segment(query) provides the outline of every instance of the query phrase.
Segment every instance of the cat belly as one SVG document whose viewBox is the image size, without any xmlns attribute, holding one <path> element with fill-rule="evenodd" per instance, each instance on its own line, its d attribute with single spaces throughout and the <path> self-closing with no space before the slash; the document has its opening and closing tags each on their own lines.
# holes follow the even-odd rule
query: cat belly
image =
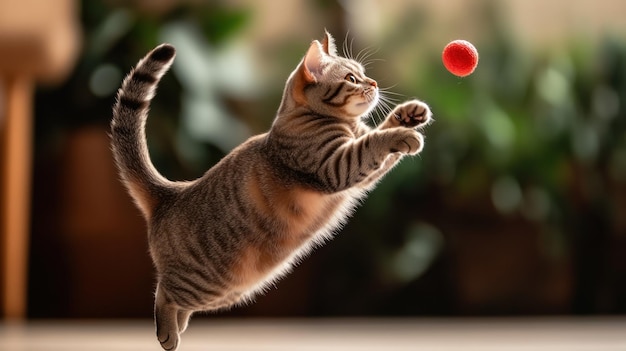
<svg viewBox="0 0 626 351">
<path fill-rule="evenodd" d="M 268 233 L 270 237 L 279 239 L 281 245 L 290 246 L 294 248 L 300 246 L 301 242 L 311 236 L 320 228 L 325 226 L 328 222 L 333 220 L 334 215 L 347 197 L 347 193 L 331 194 L 322 193 L 299 185 L 284 185 L 280 179 L 255 174 L 245 182 L 249 204 L 257 213 L 276 225 L 276 233 Z"/>
<path fill-rule="evenodd" d="M 246 247 L 242 252 L 234 270 L 237 282 L 242 290 L 255 291 L 274 281 L 289 271 L 293 262 L 306 253 L 317 243 L 324 241 L 337 226 L 341 224 L 347 215 L 346 211 L 348 200 L 347 194 L 324 194 L 301 187 L 269 186 L 261 187 L 258 182 L 252 182 L 247 184 L 250 199 L 256 208 L 276 224 L 275 233 L 264 233 L 266 240 L 259 244 Z"/>
</svg>

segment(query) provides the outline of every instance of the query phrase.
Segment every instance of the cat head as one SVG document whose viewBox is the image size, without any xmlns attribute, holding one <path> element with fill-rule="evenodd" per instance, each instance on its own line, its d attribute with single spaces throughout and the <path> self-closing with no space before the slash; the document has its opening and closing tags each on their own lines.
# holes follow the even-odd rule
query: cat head
<svg viewBox="0 0 626 351">
<path fill-rule="evenodd" d="M 287 88 L 292 90 L 291 95 L 296 104 L 303 105 L 318 113 L 340 117 L 352 118 L 367 115 L 378 103 L 379 94 L 376 81 L 366 76 L 364 67 L 357 61 L 339 56 L 332 36 L 326 31 L 324 40 L 320 42 L 314 39 L 299 65 L 290 77 Z"/>
</svg>

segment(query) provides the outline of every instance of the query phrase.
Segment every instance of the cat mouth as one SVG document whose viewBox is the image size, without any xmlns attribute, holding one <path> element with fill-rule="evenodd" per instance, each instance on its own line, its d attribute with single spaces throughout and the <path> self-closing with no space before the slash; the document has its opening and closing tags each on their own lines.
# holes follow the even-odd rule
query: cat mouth
<svg viewBox="0 0 626 351">
<path fill-rule="evenodd" d="M 358 104 L 358 106 L 365 106 L 363 105 L 373 106 L 377 104 L 378 102 L 379 97 L 378 94 L 374 93 L 370 93 L 372 94 L 368 94 L 364 95 L 364 101 Z"/>
<path fill-rule="evenodd" d="M 366 90 L 365 92 L 364 90 L 356 102 L 355 100 L 352 105 L 356 113 L 360 115 L 366 115 L 377 105 L 378 101 L 378 95 L 376 91 Z"/>
<path fill-rule="evenodd" d="M 364 100 L 363 104 L 376 104 L 379 97 L 378 92 L 379 91 L 370 89 L 363 92 L 363 97 L 365 101 Z"/>
</svg>

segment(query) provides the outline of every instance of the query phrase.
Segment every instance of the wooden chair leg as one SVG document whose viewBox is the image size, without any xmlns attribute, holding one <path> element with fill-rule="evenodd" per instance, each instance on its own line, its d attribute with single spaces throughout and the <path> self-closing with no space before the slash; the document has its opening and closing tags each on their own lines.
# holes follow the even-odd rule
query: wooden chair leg
<svg viewBox="0 0 626 351">
<path fill-rule="evenodd" d="M 3 134 L 0 139 L 3 143 L 0 149 L 1 155 L 0 160 L 2 173 L 0 197 L 0 251 L 0 268 L 2 308 L 5 318 L 10 319 L 22 319 L 26 317 L 29 230 L 30 200 L 32 156 L 32 107 L 33 81 L 28 77 L 9 77 L 3 81 L 4 103 L 4 110 L 0 125 L 0 130 Z"/>
</svg>

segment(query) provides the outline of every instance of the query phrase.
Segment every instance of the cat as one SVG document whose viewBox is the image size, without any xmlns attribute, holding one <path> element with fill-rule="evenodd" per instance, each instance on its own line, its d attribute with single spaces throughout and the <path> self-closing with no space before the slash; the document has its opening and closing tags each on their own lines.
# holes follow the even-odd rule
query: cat
<svg viewBox="0 0 626 351">
<path fill-rule="evenodd" d="M 431 121 L 431 111 L 424 102 L 411 100 L 396 106 L 376 128 L 371 128 L 363 121 L 379 103 L 380 93 L 376 81 L 366 76 L 362 65 L 355 60 L 339 56 L 332 36 L 327 31 L 322 42 L 313 40 L 303 58 L 287 80 L 280 106 L 269 131 L 252 137 L 233 150 L 196 181 L 171 181 L 160 175 L 151 162 L 146 142 L 145 127 L 149 106 L 157 85 L 174 60 L 176 50 L 169 44 L 161 44 L 140 60 L 123 81 L 114 105 L 110 134 L 113 154 L 122 180 L 147 222 L 149 249 L 157 274 L 154 315 L 158 340 L 165 351 L 178 349 L 181 334 L 187 327 L 190 316 L 193 312 L 216 310 L 247 302 L 269 284 L 288 272 L 295 261 L 326 240 L 345 223 L 355 206 L 404 155 L 415 155 L 423 149 L 424 137 L 417 130 Z"/>
</svg>

